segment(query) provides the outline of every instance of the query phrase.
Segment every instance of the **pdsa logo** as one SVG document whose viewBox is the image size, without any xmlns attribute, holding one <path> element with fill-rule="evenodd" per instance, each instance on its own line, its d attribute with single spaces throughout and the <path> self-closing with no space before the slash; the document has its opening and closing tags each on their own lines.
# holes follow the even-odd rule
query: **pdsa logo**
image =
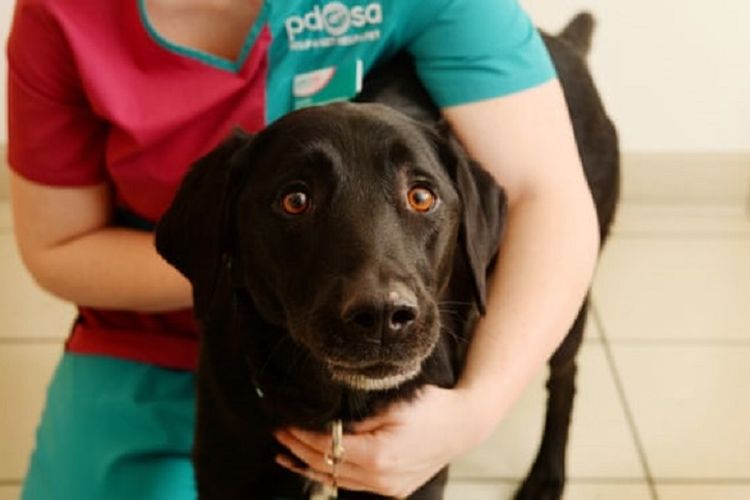
<svg viewBox="0 0 750 500">
<path fill-rule="evenodd" d="M 380 38 L 380 31 L 379 26 L 383 21 L 382 5 L 377 2 L 349 7 L 337 1 L 327 3 L 323 6 L 317 5 L 309 12 L 302 15 L 288 17 L 285 21 L 286 32 L 291 50 L 303 50 L 340 45 L 346 46 L 368 41 L 373 41 Z M 356 29 L 355 33 L 349 32 Z"/>
</svg>

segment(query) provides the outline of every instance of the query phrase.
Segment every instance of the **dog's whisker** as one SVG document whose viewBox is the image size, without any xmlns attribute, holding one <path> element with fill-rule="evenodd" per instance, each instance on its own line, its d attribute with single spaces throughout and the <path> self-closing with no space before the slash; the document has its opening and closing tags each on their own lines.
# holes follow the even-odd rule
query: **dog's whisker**
<svg viewBox="0 0 750 500">
<path fill-rule="evenodd" d="M 309 356 L 309 354 L 306 350 L 302 349 L 292 349 L 292 356 L 287 367 L 284 371 L 283 383 L 287 383 L 290 377 L 297 373 L 297 370 L 301 362 L 304 362 L 305 357 Z"/>
<path fill-rule="evenodd" d="M 365 396 L 362 392 L 355 391 L 350 394 L 350 408 L 353 415 L 356 416 L 356 420 L 360 421 L 363 420 L 366 416 L 367 401 Z"/>
<path fill-rule="evenodd" d="M 449 308 L 438 307 L 438 311 L 442 314 L 448 314 L 453 315 L 457 317 L 461 317 L 465 315 L 462 311 L 458 310 L 453 310 Z"/>
<path fill-rule="evenodd" d="M 453 339 L 459 343 L 464 344 L 469 344 L 469 339 L 463 337 L 454 332 L 453 330 L 444 325 L 441 325 L 440 331 L 446 334 Z"/>
<path fill-rule="evenodd" d="M 440 315 L 443 316 L 447 316 L 451 317 L 456 320 L 462 322 L 466 320 L 466 315 L 459 311 L 453 311 L 449 310 L 439 309 Z"/>
<path fill-rule="evenodd" d="M 302 329 L 304 325 L 315 324 L 318 317 L 320 317 L 322 313 L 316 310 L 312 310 L 306 314 L 300 316 L 293 321 L 288 321 L 287 326 L 290 331 L 298 331 Z"/>
<path fill-rule="evenodd" d="M 279 349 L 282 344 L 287 340 L 291 341 L 292 339 L 287 335 L 282 335 L 274 345 L 269 352 L 264 363 L 258 371 L 258 375 L 262 375 L 270 363 L 273 357 Z"/>
<path fill-rule="evenodd" d="M 473 305 L 473 302 L 457 301 L 440 301 L 439 303 L 438 301 L 438 306 L 451 305 L 465 306 L 469 306 Z"/>
</svg>

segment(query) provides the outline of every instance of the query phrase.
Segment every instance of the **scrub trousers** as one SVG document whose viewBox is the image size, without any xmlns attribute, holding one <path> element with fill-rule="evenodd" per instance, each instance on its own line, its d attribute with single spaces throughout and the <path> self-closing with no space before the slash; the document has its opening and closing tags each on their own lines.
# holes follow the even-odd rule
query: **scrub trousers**
<svg viewBox="0 0 750 500">
<path fill-rule="evenodd" d="M 195 382 L 193 373 L 166 369 L 146 364 L 107 357 L 64 353 L 48 389 L 46 405 L 37 433 L 35 446 L 22 492 L 21 500 L 195 500 L 196 494 L 191 457 L 195 416 Z"/>
</svg>

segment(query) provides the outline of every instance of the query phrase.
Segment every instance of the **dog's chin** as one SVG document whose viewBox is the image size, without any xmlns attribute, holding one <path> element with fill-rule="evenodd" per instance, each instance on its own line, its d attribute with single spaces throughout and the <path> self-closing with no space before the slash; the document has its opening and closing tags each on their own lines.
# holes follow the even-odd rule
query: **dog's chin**
<svg viewBox="0 0 750 500">
<path fill-rule="evenodd" d="M 417 376 L 421 370 L 421 362 L 416 362 L 404 365 L 380 364 L 363 368 L 351 368 L 332 363 L 328 365 L 332 380 L 353 389 L 364 391 L 381 391 L 395 388 Z"/>
</svg>

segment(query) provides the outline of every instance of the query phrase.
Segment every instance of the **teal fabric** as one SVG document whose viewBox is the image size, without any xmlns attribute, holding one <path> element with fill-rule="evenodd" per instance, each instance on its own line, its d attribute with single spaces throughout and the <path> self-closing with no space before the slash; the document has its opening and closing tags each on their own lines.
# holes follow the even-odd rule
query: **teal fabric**
<svg viewBox="0 0 750 500">
<path fill-rule="evenodd" d="M 271 122 L 293 110 L 292 83 L 296 75 L 362 59 L 365 73 L 400 50 L 406 49 L 415 56 L 420 77 L 436 103 L 444 107 L 505 95 L 541 84 L 555 76 L 554 67 L 539 34 L 517 0 L 265 0 L 254 24 L 249 31 L 239 57 L 232 61 L 173 43 L 159 35 L 150 23 L 144 7 L 144 0 L 138 0 L 142 23 L 153 39 L 167 49 L 230 72 L 239 72 L 262 27 L 268 27 L 272 37 L 267 84 L 267 123 Z"/>
<path fill-rule="evenodd" d="M 517 0 L 265 0 L 254 24 L 249 31 L 239 57 L 233 61 L 173 43 L 161 36 L 151 25 L 144 7 L 144 0 L 137 0 L 142 23 L 153 39 L 167 49 L 230 72 L 239 72 L 262 28 L 267 27 L 273 39 L 268 53 L 269 71 L 267 81 L 267 124 L 293 110 L 292 83 L 296 75 L 362 59 L 365 72 L 404 48 L 414 55 L 420 77 L 437 105 L 446 107 L 505 95 L 541 84 L 555 76 L 554 67 L 539 34 Z"/>
<path fill-rule="evenodd" d="M 541 84 L 555 77 L 554 67 L 539 34 L 517 0 L 350 0 L 330 1 L 308 0 L 266 0 L 264 14 L 272 39 L 269 55 L 269 72 L 267 82 L 267 122 L 271 122 L 292 110 L 292 82 L 295 75 L 338 65 L 357 59 L 363 60 L 364 73 L 404 48 L 415 56 L 420 77 L 437 104 L 444 107 L 502 96 Z"/>
<path fill-rule="evenodd" d="M 65 353 L 48 390 L 46 407 L 37 434 L 37 440 L 22 493 L 21 500 L 191 500 L 196 498 L 193 473 L 190 455 L 193 439 L 194 415 L 194 377 L 192 373 L 169 370 L 135 362 L 110 358 Z"/>
<path fill-rule="evenodd" d="M 553 78 L 556 73 L 550 57 L 538 31 L 516 0 L 435 0 L 419 4 L 432 4 L 438 13 L 422 27 L 410 22 L 411 30 L 408 46 L 417 63 L 417 70 L 421 79 L 437 104 L 444 107 L 506 95 L 538 85 Z"/>
</svg>

